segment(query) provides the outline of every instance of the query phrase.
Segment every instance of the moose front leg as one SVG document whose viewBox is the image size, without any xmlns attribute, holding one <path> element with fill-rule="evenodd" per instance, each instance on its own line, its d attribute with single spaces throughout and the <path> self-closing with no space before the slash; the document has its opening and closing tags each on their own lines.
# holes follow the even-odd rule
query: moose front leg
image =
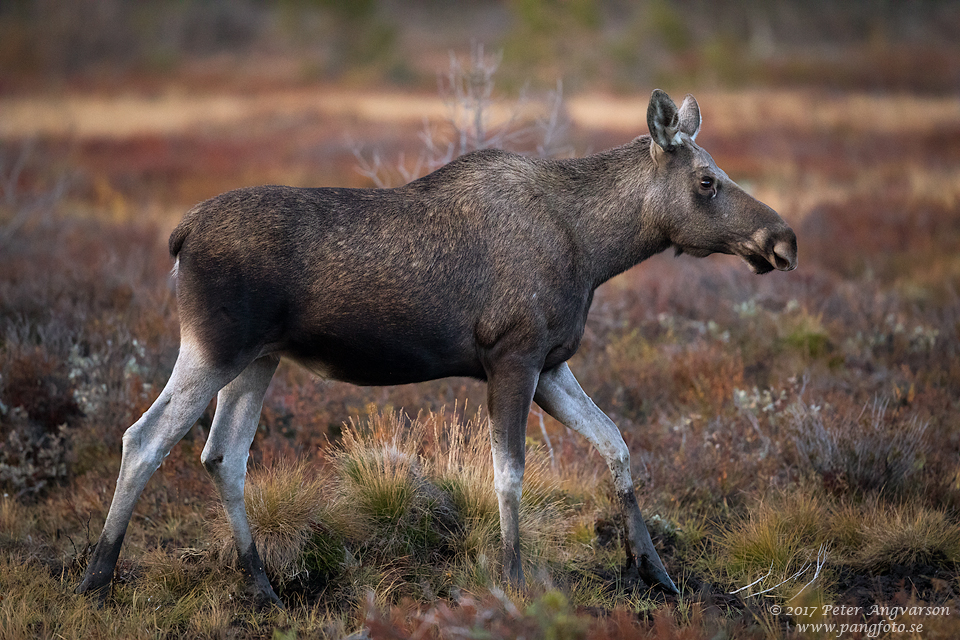
<svg viewBox="0 0 960 640">
<path fill-rule="evenodd" d="M 537 379 L 536 369 L 516 363 L 501 363 L 499 367 L 488 376 L 488 406 L 495 489 L 498 498 L 503 549 L 503 572 L 506 582 L 517 589 L 525 585 L 520 552 L 519 515 L 525 460 L 526 421 Z"/>
<path fill-rule="evenodd" d="M 676 594 L 680 592 L 668 575 L 656 551 L 643 521 L 635 494 L 630 469 L 629 451 L 618 428 L 595 404 L 582 390 L 566 363 L 561 364 L 540 374 L 534 400 L 542 409 L 565 425 L 585 436 L 604 457 L 611 471 L 625 521 L 627 537 L 626 546 L 628 566 L 636 562 L 640 576 L 651 586 L 657 586 L 669 593 Z"/>
</svg>

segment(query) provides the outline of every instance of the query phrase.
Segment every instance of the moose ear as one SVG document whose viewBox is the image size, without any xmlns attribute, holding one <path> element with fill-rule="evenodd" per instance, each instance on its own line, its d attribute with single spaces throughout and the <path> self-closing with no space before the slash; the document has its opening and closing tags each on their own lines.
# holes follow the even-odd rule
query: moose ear
<svg viewBox="0 0 960 640">
<path fill-rule="evenodd" d="M 680 131 L 685 134 L 689 135 L 691 139 L 695 139 L 699 131 L 701 124 L 701 117 L 699 107 L 697 102 L 693 95 L 687 94 L 679 110 L 679 115 Z"/>
<path fill-rule="evenodd" d="M 679 134 L 680 130 L 680 122 L 678 110 L 675 104 L 663 90 L 655 89 L 652 94 L 647 113 L 647 122 L 653 141 L 663 149 L 667 151 L 672 151 L 682 144 Z"/>
</svg>

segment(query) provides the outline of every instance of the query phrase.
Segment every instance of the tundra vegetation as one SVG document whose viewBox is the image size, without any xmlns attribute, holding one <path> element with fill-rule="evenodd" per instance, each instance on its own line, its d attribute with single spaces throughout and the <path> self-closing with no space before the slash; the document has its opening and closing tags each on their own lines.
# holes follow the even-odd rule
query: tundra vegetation
<svg viewBox="0 0 960 640">
<path fill-rule="evenodd" d="M 256 611 L 247 598 L 215 490 L 199 460 L 213 414 L 212 406 L 154 475 L 138 504 L 106 605 L 74 594 L 113 494 L 122 432 L 148 408 L 171 372 L 180 340 L 165 237 L 192 203 L 235 186 L 269 182 L 366 186 L 424 170 L 460 139 L 558 155 L 614 146 L 643 131 L 647 94 L 637 97 L 633 132 L 563 124 L 561 100 L 530 101 L 506 129 L 455 113 L 418 139 L 419 123 L 387 124 L 376 120 L 293 118 L 206 131 L 151 131 L 106 137 L 3 134 L 0 158 L 0 638 L 251 638 L 340 637 L 363 630 L 367 637 L 803 638 L 798 623 L 882 623 L 899 606 L 898 623 L 924 625 L 914 638 L 952 638 L 960 634 L 960 293 L 960 117 L 955 98 L 926 94 L 845 93 L 798 88 L 697 91 L 706 122 L 699 140 L 735 180 L 778 211 L 798 231 L 800 269 L 756 277 L 737 258 L 657 256 L 598 289 L 582 346 L 570 363 L 583 387 L 622 430 L 632 453 L 637 493 L 652 539 L 682 593 L 676 598 L 650 592 L 625 571 L 618 502 L 604 462 L 582 438 L 535 410 L 528 418 L 526 472 L 520 519 L 527 590 L 519 594 L 499 589 L 499 527 L 481 385 L 463 378 L 377 389 L 323 381 L 284 361 L 270 386 L 252 453 L 245 501 L 259 550 L 286 611 Z M 469 100 L 483 84 L 459 93 L 447 87 L 454 106 L 495 114 L 495 103 Z M 528 55 L 544 39 L 528 35 L 505 46 L 505 55 Z M 460 61 L 461 71 L 492 63 Z"/>
</svg>

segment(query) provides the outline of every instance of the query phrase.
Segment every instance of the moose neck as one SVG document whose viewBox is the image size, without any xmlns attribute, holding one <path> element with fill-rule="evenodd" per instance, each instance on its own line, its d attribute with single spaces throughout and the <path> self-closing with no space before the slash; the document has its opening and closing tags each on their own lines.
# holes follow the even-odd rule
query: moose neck
<svg viewBox="0 0 960 640">
<path fill-rule="evenodd" d="M 670 242 L 657 223 L 662 214 L 655 198 L 650 197 L 650 188 L 655 178 L 655 166 L 649 152 L 650 137 L 644 136 L 625 145 L 587 157 L 557 162 L 554 177 L 558 202 L 557 215 L 563 217 L 571 229 L 573 237 L 586 262 L 584 266 L 591 285 L 595 287 L 670 246 Z"/>
</svg>

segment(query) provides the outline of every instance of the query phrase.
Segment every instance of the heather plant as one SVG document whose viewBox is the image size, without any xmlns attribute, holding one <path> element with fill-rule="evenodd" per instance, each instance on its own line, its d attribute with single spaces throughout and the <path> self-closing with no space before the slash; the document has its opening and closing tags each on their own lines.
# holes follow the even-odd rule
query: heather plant
<svg viewBox="0 0 960 640">
<path fill-rule="evenodd" d="M 110 442 L 119 442 L 120 430 L 132 412 L 152 394 L 152 386 L 163 373 L 166 353 L 155 348 L 159 344 L 170 348 L 169 312 L 170 294 L 136 271 L 120 269 L 107 258 L 98 264 L 86 265 L 73 253 L 102 240 L 99 225 L 66 223 L 59 228 L 22 229 L 20 235 L 25 244 L 7 253 L 0 281 L 0 351 L 0 436 L 9 444 L 0 451 L 0 481 L 25 498 L 70 478 L 74 464 L 84 469 L 99 463 L 103 447 Z M 119 229 L 107 234 L 124 239 L 131 253 L 147 239 Z M 147 343 L 133 340 L 131 325 L 155 331 L 143 331 Z M 44 275 L 31 275 L 38 261 L 47 265 Z M 139 281 L 145 292 L 136 295 L 130 283 Z M 79 429 L 95 419 L 97 432 Z M 134 302 L 135 295 L 144 299 Z"/>
<path fill-rule="evenodd" d="M 58 363 L 51 361 L 43 352 L 33 351 L 14 358 L 5 366 L 0 395 L 5 401 L 0 407 L 0 434 L 4 445 L 0 452 L 0 487 L 20 498 L 30 497 L 53 484 L 61 483 L 68 476 L 69 428 L 77 426 L 82 413 L 75 399 L 73 386 Z"/>
<path fill-rule="evenodd" d="M 858 416 L 840 415 L 834 410 L 798 401 L 791 406 L 791 429 L 800 459 L 805 465 L 819 476 L 825 487 L 840 494 L 851 492 L 858 494 L 880 491 L 896 496 L 915 491 L 917 478 L 924 472 L 926 462 L 933 452 L 933 444 L 928 435 L 929 424 L 916 417 L 908 418 L 891 412 L 888 399 L 875 399 L 872 403 L 865 405 Z"/>
</svg>

